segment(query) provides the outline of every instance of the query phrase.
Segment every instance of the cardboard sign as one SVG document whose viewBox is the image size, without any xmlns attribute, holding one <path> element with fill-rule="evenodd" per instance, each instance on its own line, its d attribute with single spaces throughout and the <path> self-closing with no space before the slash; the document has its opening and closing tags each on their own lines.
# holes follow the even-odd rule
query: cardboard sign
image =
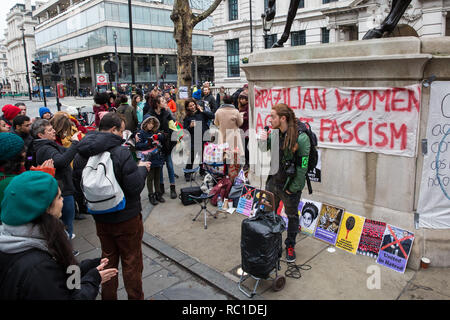
<svg viewBox="0 0 450 320">
<path fill-rule="evenodd" d="M 402 273 L 404 273 L 414 239 L 414 234 L 408 231 L 388 224 L 383 235 L 380 251 L 378 256 L 377 263 L 383 265 L 396 271 Z"/>
<path fill-rule="evenodd" d="M 317 224 L 319 220 L 319 214 L 321 211 L 322 203 L 306 199 L 302 199 L 299 205 L 300 222 L 301 232 L 307 235 L 311 236 L 314 232 Z"/>
<path fill-rule="evenodd" d="M 320 212 L 319 219 L 317 226 L 314 233 L 314 237 L 318 239 L 322 240 L 334 246 L 336 242 L 339 229 L 344 211 L 344 209 L 327 204 L 323 204 Z"/>
<path fill-rule="evenodd" d="M 365 218 L 358 215 L 355 215 L 348 212 L 344 212 L 344 217 L 342 221 L 336 244 L 336 247 L 340 248 L 353 254 L 356 254 L 358 247 L 362 230 L 364 225 Z"/>
<path fill-rule="evenodd" d="M 386 223 L 368 219 L 365 219 L 364 224 L 359 243 L 357 251 L 358 254 L 365 255 L 374 258 L 378 258 L 379 250 L 383 235 L 385 231 L 386 227 Z"/>
</svg>

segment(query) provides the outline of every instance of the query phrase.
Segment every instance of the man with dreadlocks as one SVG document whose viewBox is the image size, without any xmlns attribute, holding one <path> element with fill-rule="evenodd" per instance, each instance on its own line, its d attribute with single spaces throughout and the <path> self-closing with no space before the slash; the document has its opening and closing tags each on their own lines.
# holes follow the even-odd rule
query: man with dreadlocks
<svg viewBox="0 0 450 320">
<path fill-rule="evenodd" d="M 277 210 L 280 200 L 284 203 L 285 212 L 288 217 L 288 224 L 287 237 L 285 241 L 286 249 L 286 262 L 294 262 L 296 258 L 295 251 L 296 238 L 299 227 L 299 220 L 298 207 L 302 191 L 305 185 L 306 175 L 308 164 L 310 148 L 310 141 L 308 135 L 303 132 L 299 132 L 298 121 L 292 109 L 285 104 L 276 104 L 271 111 L 271 124 L 273 130 L 279 130 L 279 158 L 280 162 L 279 169 L 274 173 L 269 175 L 266 185 L 266 190 L 272 192 L 275 196 L 275 210 Z M 274 151 L 277 145 L 275 141 L 271 141 L 271 136 L 264 130 L 261 134 L 261 140 L 266 141 L 268 150 L 273 146 Z"/>
</svg>

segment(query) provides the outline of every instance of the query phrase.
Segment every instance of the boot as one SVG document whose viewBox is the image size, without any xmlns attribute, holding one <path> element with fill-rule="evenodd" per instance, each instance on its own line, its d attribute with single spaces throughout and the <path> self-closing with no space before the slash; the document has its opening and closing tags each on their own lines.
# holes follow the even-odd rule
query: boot
<svg viewBox="0 0 450 320">
<path fill-rule="evenodd" d="M 177 198 L 177 194 L 175 189 L 175 185 L 170 185 L 170 197 L 171 199 L 175 199 Z"/>
<path fill-rule="evenodd" d="M 165 192 L 164 184 L 162 182 L 160 185 L 161 194 L 164 194 Z"/>
<path fill-rule="evenodd" d="M 160 202 L 160 203 L 164 203 L 165 201 L 166 200 L 162 197 L 162 193 L 155 193 L 156 200 Z"/>
<path fill-rule="evenodd" d="M 154 206 L 158 204 L 158 200 L 157 202 L 156 197 L 154 193 L 150 194 L 149 195 L 149 199 L 150 203 Z"/>
</svg>

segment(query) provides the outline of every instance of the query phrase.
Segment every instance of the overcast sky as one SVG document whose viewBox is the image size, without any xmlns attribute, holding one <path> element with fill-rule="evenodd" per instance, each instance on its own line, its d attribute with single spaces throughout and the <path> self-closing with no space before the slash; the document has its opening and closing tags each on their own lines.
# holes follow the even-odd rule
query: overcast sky
<svg viewBox="0 0 450 320">
<path fill-rule="evenodd" d="M 10 10 L 16 3 L 20 3 L 24 4 L 26 0 L 1 0 L 0 17 L 0 39 L 4 39 L 4 29 L 6 29 L 7 28 L 6 17 Z M 35 4 L 35 0 L 31 0 L 32 5 L 34 5 Z M 43 2 L 47 2 L 47 0 L 42 0 Z"/>
</svg>

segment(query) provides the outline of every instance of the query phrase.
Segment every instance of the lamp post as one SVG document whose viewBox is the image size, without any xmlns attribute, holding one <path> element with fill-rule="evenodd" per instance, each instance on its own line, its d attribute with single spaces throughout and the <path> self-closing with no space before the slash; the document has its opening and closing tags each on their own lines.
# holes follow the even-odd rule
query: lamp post
<svg viewBox="0 0 450 320">
<path fill-rule="evenodd" d="M 22 37 L 24 49 L 25 62 L 26 70 L 26 79 L 28 87 L 29 99 L 30 100 L 32 100 L 31 90 L 30 83 L 29 73 L 27 57 L 26 44 L 25 40 L 25 36 L 24 31 L 25 33 L 25 28 L 22 26 L 20 30 L 22 31 Z"/>
<path fill-rule="evenodd" d="M 117 44 L 117 35 L 115 30 L 113 34 L 113 35 L 115 51 L 115 61 L 117 66 L 117 70 L 115 74 L 115 84 L 116 90 L 117 90 L 119 78 L 118 77 L 118 61 Z"/>
<path fill-rule="evenodd" d="M 128 0 L 129 21 L 130 39 L 130 50 L 131 66 L 132 86 L 132 95 L 136 94 L 135 93 L 135 77 L 134 58 L 133 38 L 132 15 L 132 11 L 131 0 Z"/>
<path fill-rule="evenodd" d="M 268 38 L 268 31 L 269 33 L 274 20 L 273 18 L 269 20 L 268 21 L 267 10 L 266 13 L 264 13 L 261 15 L 263 27 L 264 35 L 264 46 L 266 49 Z"/>
</svg>

